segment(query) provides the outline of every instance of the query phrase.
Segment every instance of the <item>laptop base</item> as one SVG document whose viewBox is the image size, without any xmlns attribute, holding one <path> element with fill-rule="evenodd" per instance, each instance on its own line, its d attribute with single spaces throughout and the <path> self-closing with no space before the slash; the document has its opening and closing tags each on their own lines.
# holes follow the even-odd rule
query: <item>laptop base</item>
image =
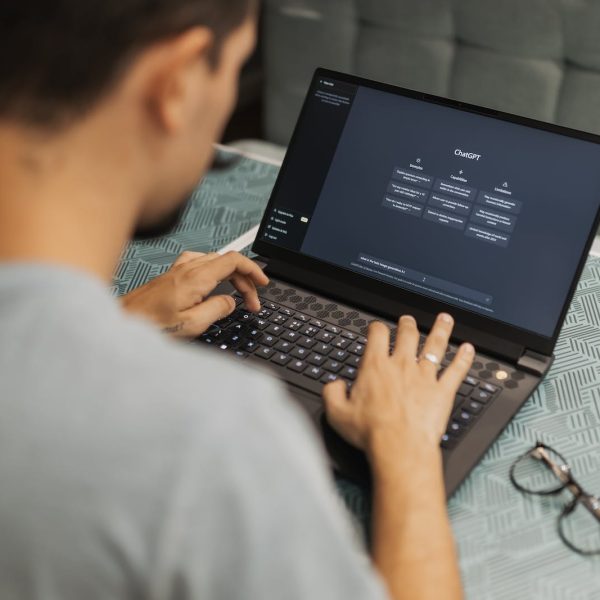
<svg viewBox="0 0 600 600">
<path fill-rule="evenodd" d="M 343 476 L 365 485 L 370 485 L 370 471 L 364 454 L 348 444 L 329 426 L 324 415 L 320 390 L 331 375 L 332 361 L 340 356 L 342 364 L 336 375 L 351 373 L 343 360 L 356 362 L 356 354 L 352 355 L 348 350 L 358 351 L 365 338 L 370 320 L 381 320 L 394 329 L 396 325 L 377 316 L 331 300 L 325 296 L 271 276 L 270 286 L 260 290 L 265 319 L 246 314 L 240 304 L 233 318 L 225 320 L 216 326 L 223 326 L 218 335 L 212 330 L 198 339 L 223 351 L 231 351 L 232 356 L 267 367 L 273 375 L 286 383 L 292 396 L 308 414 L 322 436 L 334 469 Z M 456 399 L 447 434 L 442 444 L 445 482 L 447 495 L 451 495 L 474 467 L 539 384 L 545 373 L 538 374 L 485 354 L 477 353 L 471 370 Z M 238 335 L 242 331 L 253 334 L 257 343 L 248 350 Z M 313 349 L 326 351 L 318 366 L 307 361 L 319 356 Z M 305 373 L 294 371 L 296 363 L 305 363 Z M 451 345 L 444 362 L 451 360 L 455 346 Z M 226 283 L 217 293 L 232 292 Z M 291 347 L 297 356 L 290 354 L 283 358 Z M 455 433 L 450 429 L 454 424 L 458 427 Z M 344 347 L 342 351 L 330 341 Z M 352 379 L 346 378 L 348 385 L 352 385 Z M 310 339 L 303 331 L 315 336 Z M 318 336 L 328 343 L 317 341 Z M 275 346 L 286 349 L 280 352 Z"/>
</svg>

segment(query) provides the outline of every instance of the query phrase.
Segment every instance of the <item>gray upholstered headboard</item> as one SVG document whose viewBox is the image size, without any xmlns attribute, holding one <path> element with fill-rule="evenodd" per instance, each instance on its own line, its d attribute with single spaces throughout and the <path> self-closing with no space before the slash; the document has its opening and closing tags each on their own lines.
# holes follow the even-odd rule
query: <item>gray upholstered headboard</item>
<svg viewBox="0 0 600 600">
<path fill-rule="evenodd" d="M 600 133 L 600 0 L 266 0 L 265 38 L 266 84 L 266 134 L 270 141 L 287 144 L 312 72 L 318 65 L 344 71 L 410 88 L 585 130 Z"/>
</svg>

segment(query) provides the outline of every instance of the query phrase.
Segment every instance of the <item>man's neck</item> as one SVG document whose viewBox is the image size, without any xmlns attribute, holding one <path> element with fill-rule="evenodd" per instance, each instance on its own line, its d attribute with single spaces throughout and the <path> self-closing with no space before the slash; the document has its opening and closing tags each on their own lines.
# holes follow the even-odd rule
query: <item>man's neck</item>
<svg viewBox="0 0 600 600">
<path fill-rule="evenodd" d="M 76 131 L 46 138 L 23 129 L 0 125 L 0 262 L 35 262 L 65 265 L 84 270 L 109 282 L 116 264 L 136 220 L 135 210 L 130 200 L 135 192 L 130 178 L 118 176 L 126 172 L 128 161 L 125 150 L 99 135 L 92 139 L 89 131 Z"/>
</svg>

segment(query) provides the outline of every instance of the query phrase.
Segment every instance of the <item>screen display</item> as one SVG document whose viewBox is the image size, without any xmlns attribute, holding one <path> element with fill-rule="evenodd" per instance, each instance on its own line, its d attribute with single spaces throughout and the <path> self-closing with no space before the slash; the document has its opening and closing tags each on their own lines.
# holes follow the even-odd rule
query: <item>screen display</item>
<svg viewBox="0 0 600 600">
<path fill-rule="evenodd" d="M 430 102 L 328 78 L 316 78 L 286 161 L 286 167 L 260 233 L 262 240 L 326 262 L 544 336 L 553 335 L 600 203 L 600 145 L 590 142 Z"/>
</svg>

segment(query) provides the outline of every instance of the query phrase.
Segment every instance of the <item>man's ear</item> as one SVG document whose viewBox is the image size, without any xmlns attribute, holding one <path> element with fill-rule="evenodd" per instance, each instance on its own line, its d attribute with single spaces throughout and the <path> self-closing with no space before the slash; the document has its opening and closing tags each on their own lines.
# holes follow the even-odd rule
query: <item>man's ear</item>
<svg viewBox="0 0 600 600">
<path fill-rule="evenodd" d="M 160 43 L 150 49 L 146 57 L 145 71 L 146 75 L 142 91 L 147 106 L 156 125 L 168 133 L 176 133 L 186 126 L 187 111 L 190 100 L 199 86 L 199 78 L 209 79 L 210 71 L 208 56 L 214 42 L 214 36 L 210 29 L 203 27 L 195 27 L 176 37 Z"/>
</svg>

